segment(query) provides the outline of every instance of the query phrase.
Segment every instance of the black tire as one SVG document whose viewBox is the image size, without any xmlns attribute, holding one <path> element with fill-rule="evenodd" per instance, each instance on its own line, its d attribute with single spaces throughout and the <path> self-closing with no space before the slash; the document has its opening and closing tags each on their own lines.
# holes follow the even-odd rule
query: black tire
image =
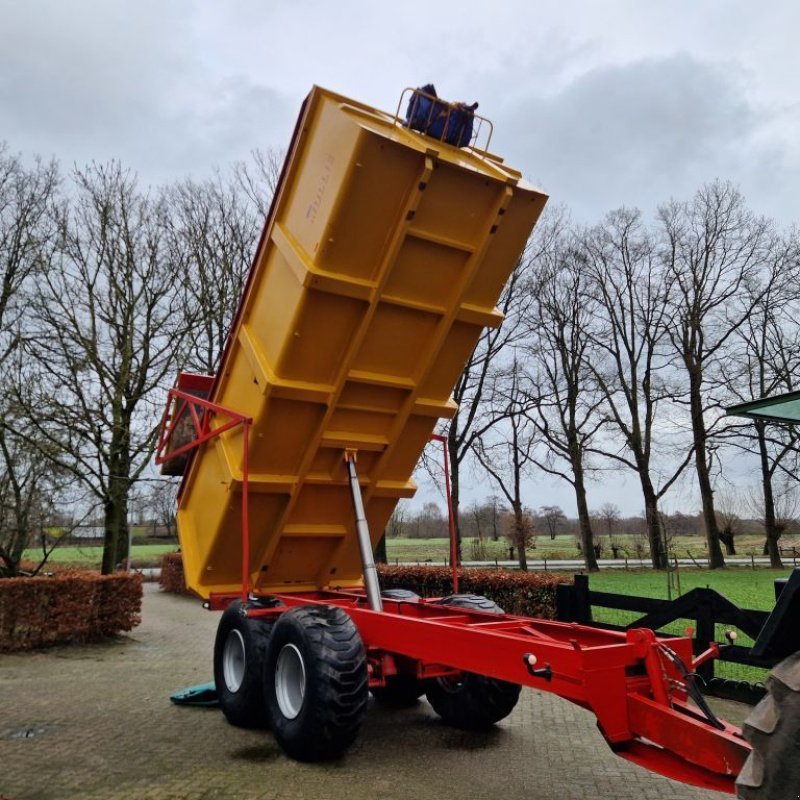
<svg viewBox="0 0 800 800">
<path fill-rule="evenodd" d="M 768 694 L 759 702 L 745 722 L 744 735 L 753 748 L 737 780 L 737 796 L 743 800 L 786 800 L 800 795 L 800 651 L 779 664 L 770 675 L 767 681 Z"/>
<path fill-rule="evenodd" d="M 386 686 L 370 689 L 377 703 L 386 707 L 399 708 L 406 708 L 417 704 L 418 700 L 425 692 L 425 684 L 412 675 L 404 674 L 398 674 L 387 679 Z M 415 603 L 420 602 L 421 598 L 417 593 L 407 589 L 400 588 L 384 589 L 381 593 L 382 598 L 390 600 Z"/>
<path fill-rule="evenodd" d="M 466 730 L 482 730 L 488 728 L 509 715 L 517 704 L 521 690 L 519 685 L 470 673 L 463 673 L 457 678 L 440 678 L 429 681 L 426 693 L 428 701 L 436 712 L 447 724 Z M 441 599 L 440 604 L 497 614 L 505 613 L 496 603 L 482 596 L 467 594 L 458 594 Z"/>
<path fill-rule="evenodd" d="M 381 592 L 382 598 L 398 601 L 419 602 L 421 598 L 417 593 L 407 589 L 397 588 L 399 589 L 386 589 Z"/>
<path fill-rule="evenodd" d="M 455 594 L 440 599 L 437 603 L 442 605 L 453 606 L 495 614 L 504 614 L 505 612 L 497 603 L 483 596 L 472 594 Z"/>
<path fill-rule="evenodd" d="M 347 749 L 356 738 L 367 707 L 368 695 L 368 677 L 366 653 L 359 634 L 351 618 L 341 608 L 330 606 L 297 606 L 284 613 L 274 627 L 264 668 L 264 692 L 271 725 L 277 741 L 289 756 L 300 761 L 321 761 L 337 757 Z"/>
<path fill-rule="evenodd" d="M 406 708 L 416 705 L 419 699 L 426 690 L 425 684 L 414 676 L 405 674 L 398 674 L 387 679 L 386 686 L 370 689 L 377 703 L 384 706 L 394 708 Z"/>
<path fill-rule="evenodd" d="M 253 619 L 243 616 L 241 600 L 236 600 L 223 612 L 217 631 L 214 650 L 214 677 L 217 694 L 223 713 L 230 724 L 244 728 L 266 728 L 268 723 L 263 691 L 262 673 L 271 631 L 275 623 L 273 619 Z"/>
</svg>

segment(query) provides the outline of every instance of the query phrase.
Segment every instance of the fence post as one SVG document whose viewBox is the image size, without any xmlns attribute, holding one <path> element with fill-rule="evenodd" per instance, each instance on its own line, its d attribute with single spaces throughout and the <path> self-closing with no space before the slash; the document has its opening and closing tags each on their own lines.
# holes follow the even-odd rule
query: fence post
<svg viewBox="0 0 800 800">
<path fill-rule="evenodd" d="M 582 624 L 588 624 L 592 622 L 592 615 L 589 588 L 589 579 L 588 575 L 574 575 L 574 592 L 573 597 L 575 604 L 573 610 L 573 616 L 576 621 Z"/>
<path fill-rule="evenodd" d="M 707 649 L 710 643 L 715 640 L 715 626 L 713 602 L 709 590 L 702 590 L 697 607 L 696 616 L 696 626 L 694 643 L 694 654 L 698 655 Z M 706 682 L 714 677 L 714 659 L 711 659 L 699 667 L 697 671 L 701 678 Z"/>
</svg>

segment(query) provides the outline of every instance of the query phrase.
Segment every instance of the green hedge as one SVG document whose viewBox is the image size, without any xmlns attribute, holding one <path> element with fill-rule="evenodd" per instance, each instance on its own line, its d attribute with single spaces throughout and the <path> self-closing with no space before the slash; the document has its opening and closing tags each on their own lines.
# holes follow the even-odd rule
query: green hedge
<svg viewBox="0 0 800 800">
<path fill-rule="evenodd" d="M 551 619 L 556 619 L 556 587 L 560 584 L 571 583 L 571 578 L 550 573 L 513 571 L 498 569 L 468 569 L 462 568 L 458 570 L 459 582 L 459 592 L 486 596 L 494 601 L 508 613 L 524 616 Z M 378 572 L 382 588 L 401 588 L 413 590 L 424 597 L 438 597 L 452 594 L 452 573 L 450 568 L 427 566 L 404 566 L 378 565 Z"/>
<path fill-rule="evenodd" d="M 20 577 L 0 579 L 0 652 L 23 650 L 61 644 L 100 640 L 132 629 L 141 622 L 142 582 L 140 575 L 124 573 L 105 576 L 93 572 L 65 571 L 53 576 L 43 577 Z"/>
</svg>

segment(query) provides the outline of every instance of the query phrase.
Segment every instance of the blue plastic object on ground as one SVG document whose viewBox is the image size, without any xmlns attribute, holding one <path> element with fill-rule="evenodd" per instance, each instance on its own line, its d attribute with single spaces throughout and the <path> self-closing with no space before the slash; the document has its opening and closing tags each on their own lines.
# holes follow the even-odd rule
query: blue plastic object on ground
<svg viewBox="0 0 800 800">
<path fill-rule="evenodd" d="M 177 705 L 188 705 L 206 707 L 219 707 L 219 700 L 214 682 L 211 682 L 186 688 L 178 691 L 170 696 L 170 700 Z"/>
</svg>

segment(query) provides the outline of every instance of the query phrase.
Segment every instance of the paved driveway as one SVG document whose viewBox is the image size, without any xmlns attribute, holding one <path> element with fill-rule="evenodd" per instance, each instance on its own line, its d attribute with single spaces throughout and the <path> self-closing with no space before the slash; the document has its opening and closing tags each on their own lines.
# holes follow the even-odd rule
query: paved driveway
<svg viewBox="0 0 800 800">
<path fill-rule="evenodd" d="M 217 800 L 332 800 L 458 800 L 500 798 L 504 800 L 655 800 L 722 799 L 723 795 L 686 787 L 646 772 L 614 756 L 605 745 L 590 714 L 558 698 L 526 689 L 515 712 L 488 735 L 459 732 L 442 725 L 425 701 L 410 711 L 387 711 L 372 706 L 358 742 L 342 761 L 324 765 L 301 764 L 285 758 L 268 732 L 244 731 L 228 726 L 219 710 L 176 707 L 167 700 L 173 690 L 210 680 L 212 643 L 218 615 L 203 610 L 197 601 L 162 594 L 153 584 L 145 590 L 144 623 L 130 636 L 110 644 L 56 649 L 30 654 L 0 656 L 0 793 L 16 800 L 116 800 Z"/>
</svg>

